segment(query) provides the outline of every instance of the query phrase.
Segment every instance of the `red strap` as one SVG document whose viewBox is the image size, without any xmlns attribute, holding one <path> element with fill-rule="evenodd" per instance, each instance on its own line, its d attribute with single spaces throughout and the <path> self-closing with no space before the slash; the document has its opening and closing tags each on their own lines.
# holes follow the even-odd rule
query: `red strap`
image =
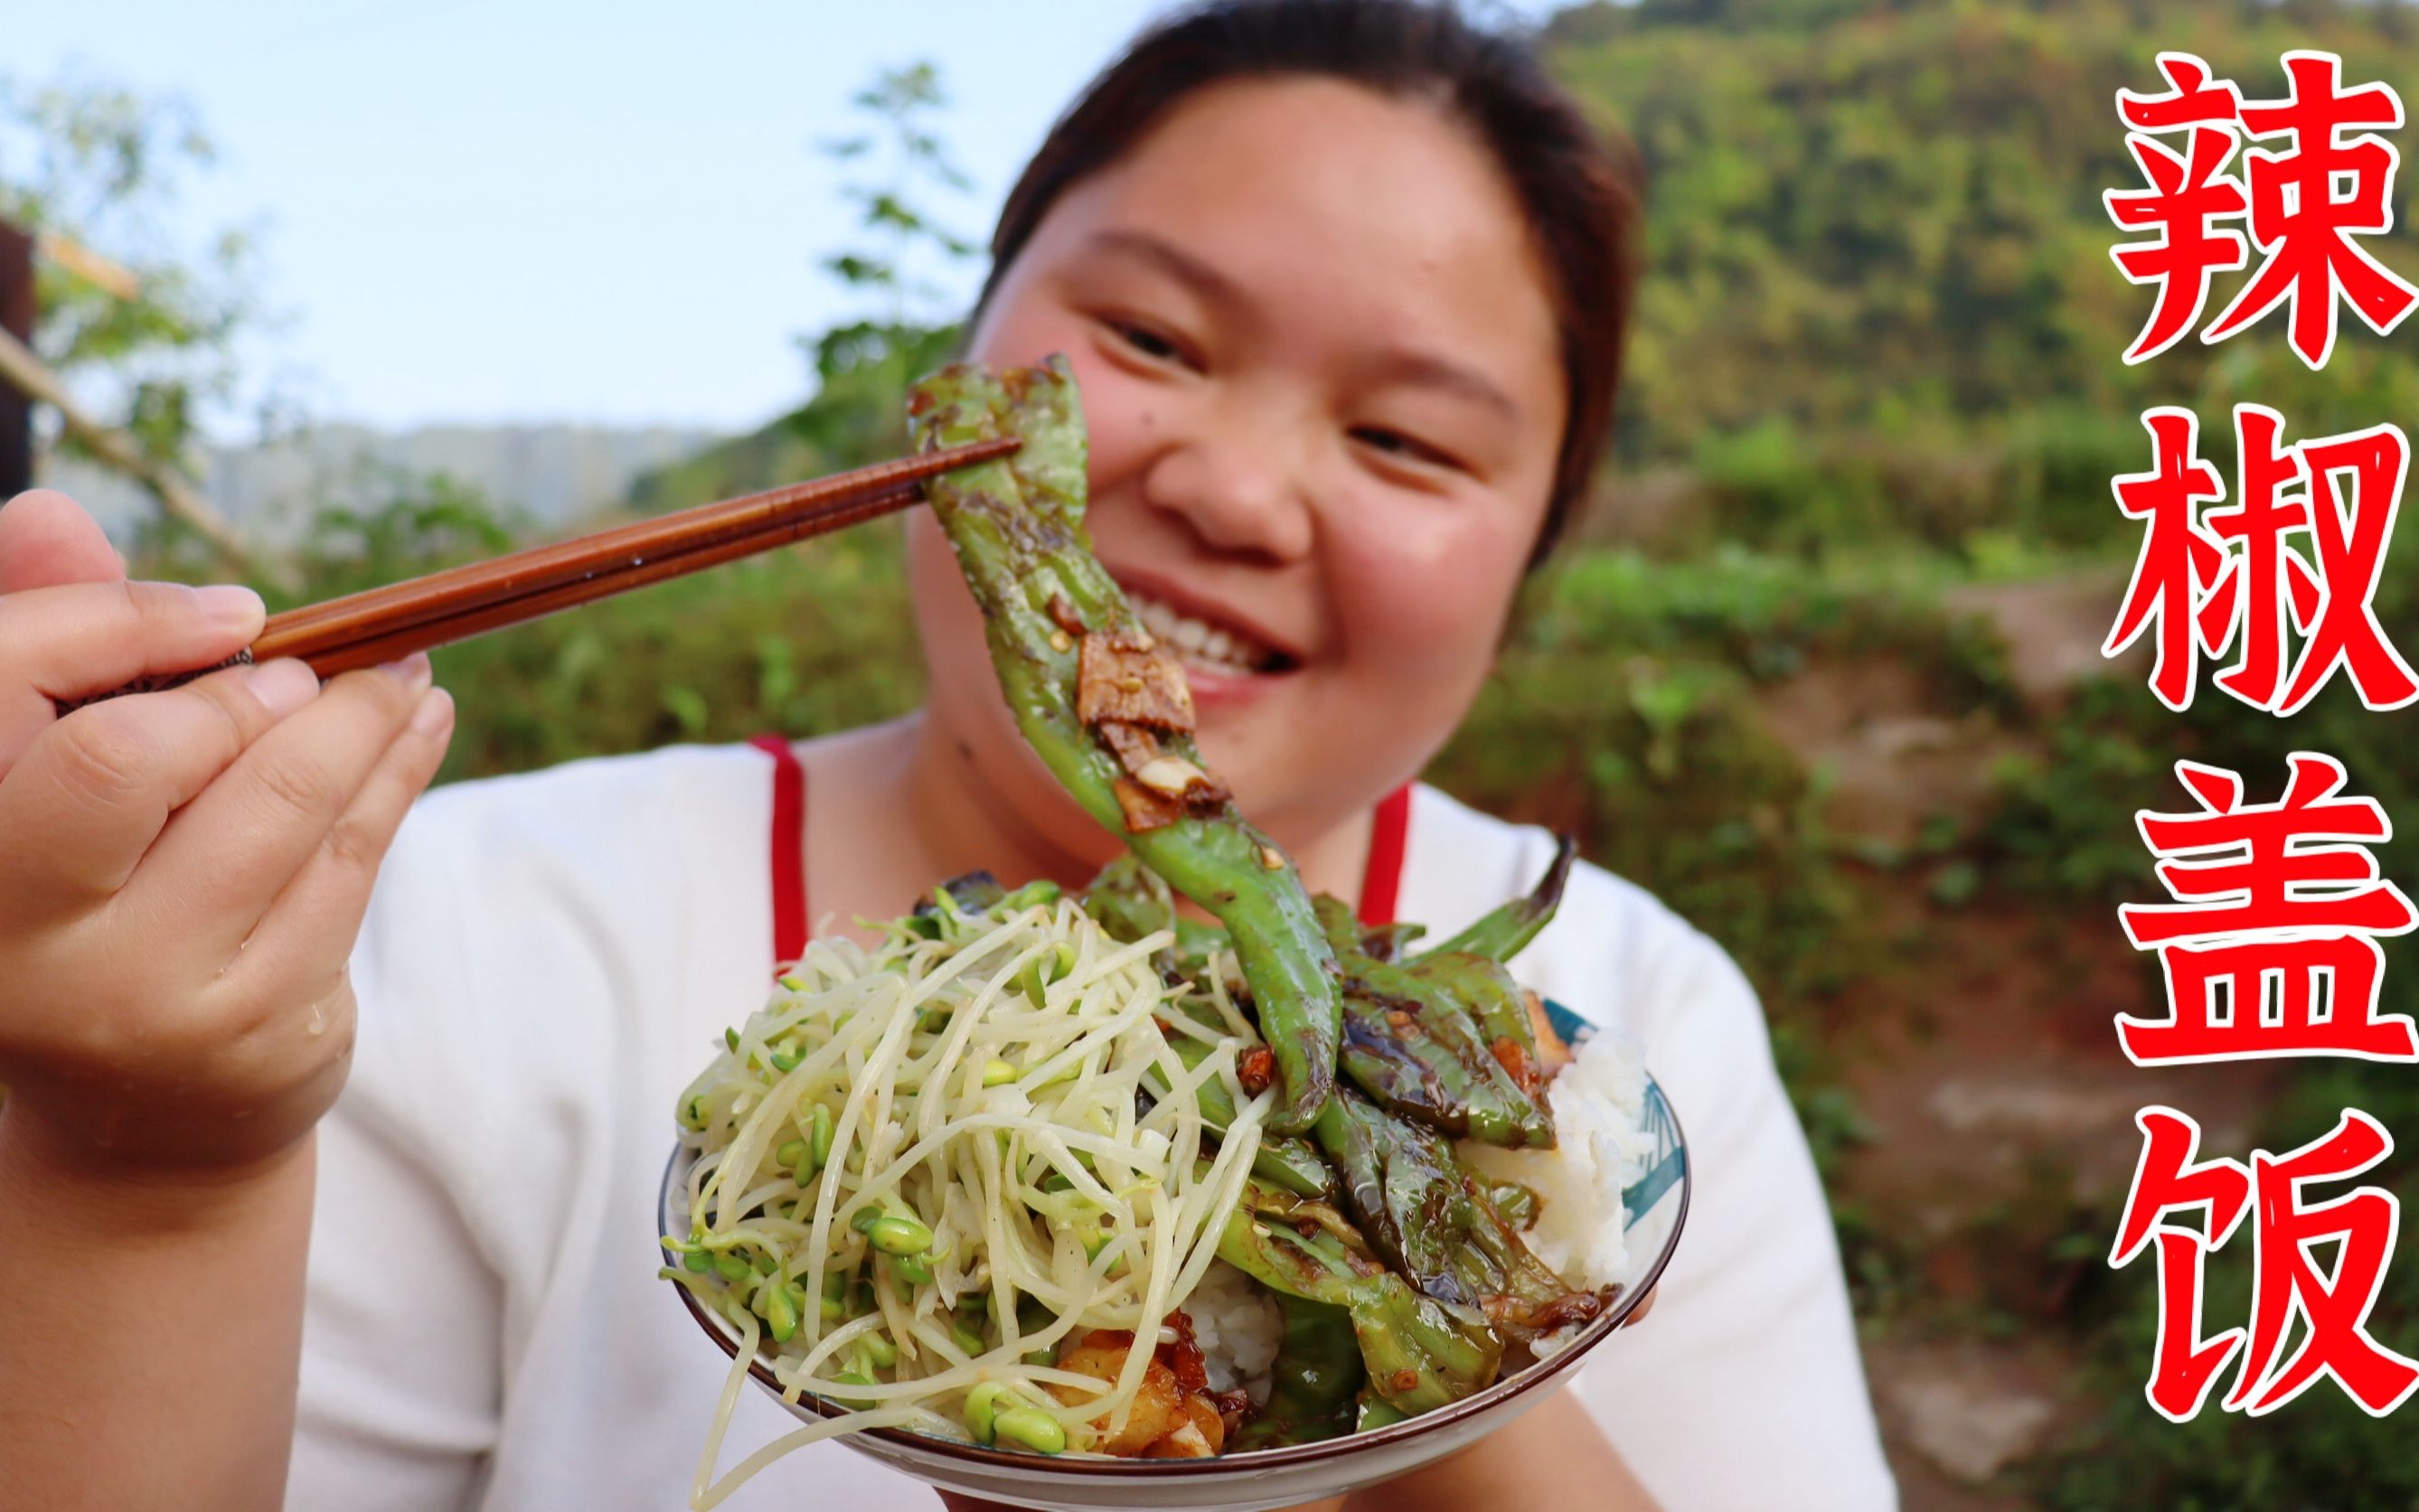
<svg viewBox="0 0 2419 1512">
<path fill-rule="evenodd" d="M 805 772 L 787 739 L 768 733 L 755 738 L 749 743 L 771 756 L 775 763 L 770 843 L 773 942 L 777 972 L 803 955 L 809 934 L 805 872 Z"/>
<path fill-rule="evenodd" d="M 769 734 L 756 737 L 750 744 L 771 756 L 775 764 L 770 843 L 773 939 L 777 969 L 794 962 L 804 950 L 809 937 L 809 910 L 804 871 L 806 783 L 804 769 L 785 737 Z M 1412 788 L 1408 783 L 1383 798 L 1375 810 L 1371 841 L 1362 889 L 1359 916 L 1363 924 L 1377 928 L 1394 922 L 1406 853 Z"/>
<path fill-rule="evenodd" d="M 1372 834 L 1360 901 L 1359 918 L 1365 927 L 1379 928 L 1394 922 L 1402 872 L 1405 861 L 1412 789 L 1408 783 L 1383 797 L 1375 810 Z"/>
</svg>

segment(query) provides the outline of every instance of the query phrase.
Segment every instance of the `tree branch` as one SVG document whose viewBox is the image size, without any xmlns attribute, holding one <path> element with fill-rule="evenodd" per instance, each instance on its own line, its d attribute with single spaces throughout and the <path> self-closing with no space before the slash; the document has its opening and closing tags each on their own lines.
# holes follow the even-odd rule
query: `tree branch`
<svg viewBox="0 0 2419 1512">
<path fill-rule="evenodd" d="M 146 455 L 128 435 L 104 424 L 82 409 L 38 356 L 12 333 L 0 329 L 0 378 L 36 401 L 56 408 L 68 430 L 79 438 L 100 459 L 141 483 L 155 496 L 164 512 L 199 534 L 226 564 L 239 574 L 249 575 L 256 565 L 227 520 L 165 466 Z"/>
</svg>

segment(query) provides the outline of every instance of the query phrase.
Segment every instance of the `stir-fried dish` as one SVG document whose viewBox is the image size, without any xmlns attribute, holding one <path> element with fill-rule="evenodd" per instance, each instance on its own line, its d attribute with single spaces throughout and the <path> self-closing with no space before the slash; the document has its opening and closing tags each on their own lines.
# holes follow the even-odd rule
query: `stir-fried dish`
<svg viewBox="0 0 2419 1512">
<path fill-rule="evenodd" d="M 982 873 L 947 883 L 872 947 L 818 940 L 680 1100 L 689 1227 L 665 1237 L 670 1276 L 732 1324 L 741 1343 L 718 1425 L 759 1359 L 788 1394 L 846 1409 L 766 1447 L 709 1491 L 720 1427 L 700 1470 L 701 1506 L 789 1447 L 861 1427 L 896 1427 L 1029 1453 L 1194 1458 L 1303 1443 L 1395 1423 L 1469 1396 L 1543 1355 L 1608 1305 L 1614 1257 L 1590 1242 L 1621 1197 L 1605 1149 L 1557 1150 L 1557 1107 L 1585 1118 L 1568 1052 L 1504 964 L 1551 919 L 1573 856 L 1567 841 L 1537 888 L 1428 949 L 1416 925 L 1364 928 L 1340 901 L 1310 895 L 1285 853 L 1245 821 L 1194 748 L 1193 703 L 1178 661 L 1143 625 L 1092 553 L 1083 522 L 1086 458 L 1072 378 L 1057 360 L 1035 369 L 948 368 L 917 387 L 910 420 L 924 449 L 1007 433 L 1024 439 L 1015 456 L 935 479 L 927 493 L 982 610 L 996 673 L 1022 732 L 1063 786 L 1130 849 L 1078 895 L 1040 882 L 1009 890 Z"/>
</svg>

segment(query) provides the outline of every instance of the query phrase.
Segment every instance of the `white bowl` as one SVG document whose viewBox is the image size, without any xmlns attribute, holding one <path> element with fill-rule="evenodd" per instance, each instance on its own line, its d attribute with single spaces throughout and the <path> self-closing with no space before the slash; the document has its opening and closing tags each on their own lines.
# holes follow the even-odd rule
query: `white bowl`
<svg viewBox="0 0 2419 1512">
<path fill-rule="evenodd" d="M 1649 1076 L 1640 1126 L 1655 1144 L 1644 1176 L 1625 1191 L 1625 1231 L 1629 1259 L 1615 1303 L 1555 1355 L 1462 1400 L 1391 1427 L 1304 1444 L 1196 1459 L 1152 1459 L 1042 1456 L 981 1446 L 893 1427 L 860 1430 L 837 1441 L 936 1488 L 1019 1506 L 1081 1512 L 1090 1509 L 1185 1509 L 1189 1512 L 1260 1512 L 1334 1496 L 1400 1475 L 1471 1444 L 1547 1398 L 1589 1351 L 1610 1338 L 1655 1285 L 1675 1249 L 1688 1206 L 1691 1181 L 1684 1136 L 1667 1098 Z M 664 1178 L 658 1212 L 664 1234 L 686 1229 L 685 1150 L 676 1148 Z M 726 1356 L 737 1356 L 737 1330 L 677 1284 L 672 1288 Z M 811 1396 L 784 1406 L 803 1421 L 815 1422 L 847 1411 Z M 783 1388 L 761 1357 L 750 1366 L 751 1379 L 778 1400 Z M 1579 1021 L 1551 1004 L 1556 1029 L 1571 1040 L 1584 1034 Z"/>
</svg>

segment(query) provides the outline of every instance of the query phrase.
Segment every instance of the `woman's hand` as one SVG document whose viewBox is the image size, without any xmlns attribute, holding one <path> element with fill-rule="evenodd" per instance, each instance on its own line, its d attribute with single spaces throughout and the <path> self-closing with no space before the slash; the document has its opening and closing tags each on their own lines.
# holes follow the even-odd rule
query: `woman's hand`
<svg viewBox="0 0 2419 1512">
<path fill-rule="evenodd" d="M 227 658 L 260 632 L 263 608 L 249 590 L 127 582 L 120 561 L 89 517 L 63 495 L 35 491 L 0 507 L 0 1082 L 9 1092 L 0 1136 L 108 1173 L 243 1167 L 293 1147 L 331 1102 L 344 1077 L 354 1027 L 346 965 L 377 865 L 406 810 L 433 776 L 451 733 L 451 702 L 430 685 L 426 660 L 340 677 L 324 689 L 299 661 L 226 670 L 177 689 L 110 699 L 59 718 L 52 702 L 101 692 L 146 675 L 177 672 Z"/>
<path fill-rule="evenodd" d="M 324 688 L 295 661 L 218 672 L 179 689 L 116 698 L 59 717 L 52 703 L 223 660 L 258 635 L 263 606 L 249 591 L 132 582 L 91 518 L 60 494 L 33 492 L 0 506 L 0 1481 L 26 1504 L 147 1509 L 273 1508 L 280 1502 L 290 1442 L 314 1174 L 309 1132 L 344 1080 L 354 1023 L 347 964 L 377 867 L 404 812 L 436 770 L 451 728 L 451 707 L 423 663 L 343 676 Z"/>
</svg>

